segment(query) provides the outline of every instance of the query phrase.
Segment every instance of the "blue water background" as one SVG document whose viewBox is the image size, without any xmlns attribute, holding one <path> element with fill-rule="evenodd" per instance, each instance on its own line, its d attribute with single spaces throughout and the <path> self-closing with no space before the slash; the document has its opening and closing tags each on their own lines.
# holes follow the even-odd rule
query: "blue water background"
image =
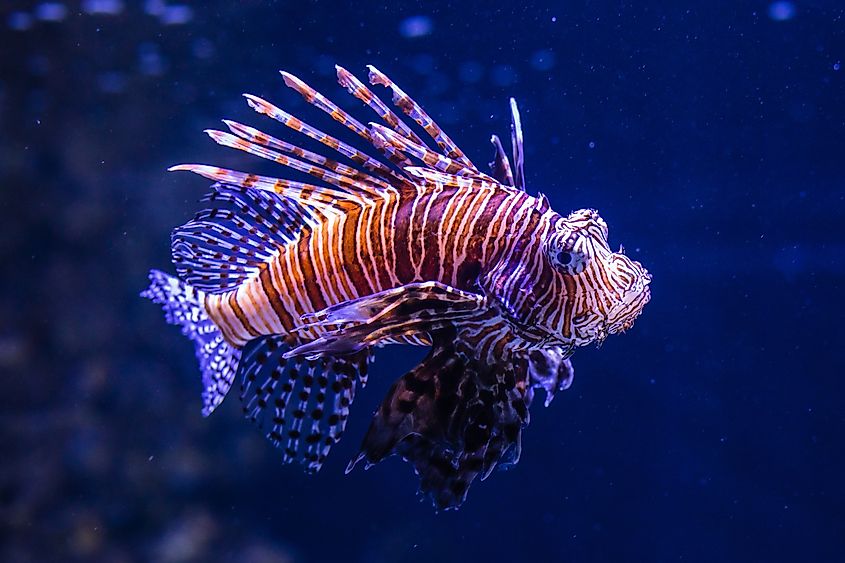
<svg viewBox="0 0 845 563">
<path fill-rule="evenodd" d="M 0 559 L 7 561 L 842 561 L 845 538 L 843 365 L 845 250 L 845 10 L 840 2 L 444 2 L 373 4 L 274 2 L 112 2 L 5 2 L 0 9 L 0 245 L 4 263 L 0 299 L 0 517 Z M 398 458 L 343 476 L 374 411 L 390 384 L 421 357 L 422 350 L 397 348 L 381 351 L 366 390 L 359 394 L 346 435 L 317 477 L 280 463 L 280 455 L 244 420 L 233 396 L 210 419 L 200 417 L 199 378 L 191 346 L 152 304 L 139 298 L 148 267 L 169 270 L 169 231 L 192 216 L 208 183 L 164 169 L 178 162 L 216 163 L 265 172 L 285 172 L 216 146 L 200 132 L 228 117 L 283 135 L 282 128 L 249 110 L 239 94 L 256 93 L 334 133 L 339 128 L 284 87 L 278 69 L 292 71 L 366 120 L 373 119 L 333 81 L 335 62 L 364 77 L 364 64 L 375 64 L 415 97 L 479 165 L 490 160 L 489 134 L 507 137 L 509 95 L 518 98 L 524 123 L 528 190 L 545 192 L 558 212 L 597 207 L 610 226 L 610 237 L 653 272 L 652 300 L 631 332 L 575 354 L 575 383 L 546 409 L 535 403 L 519 466 L 473 486 L 461 510 L 435 515 L 429 504 L 415 501 L 416 477 Z"/>
</svg>

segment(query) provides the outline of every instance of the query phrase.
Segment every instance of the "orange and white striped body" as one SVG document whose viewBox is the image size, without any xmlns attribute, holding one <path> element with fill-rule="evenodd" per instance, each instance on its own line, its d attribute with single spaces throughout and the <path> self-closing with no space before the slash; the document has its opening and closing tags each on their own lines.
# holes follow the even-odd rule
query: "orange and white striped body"
<svg viewBox="0 0 845 563">
<path fill-rule="evenodd" d="M 277 255 L 260 268 L 254 276 L 234 289 L 223 293 L 205 295 L 205 308 L 230 344 L 240 346 L 259 336 L 296 333 L 302 340 L 311 340 L 326 331 L 318 326 L 301 329 L 303 316 L 348 301 L 414 282 L 435 280 L 450 286 L 469 291 L 476 287 L 479 274 L 510 248 L 507 243 L 520 237 L 520 231 L 536 230 L 540 217 L 536 212 L 536 199 L 520 191 L 489 187 L 482 188 L 445 186 L 433 183 L 410 190 L 403 190 L 325 221 L 305 232 L 293 243 L 278 249 Z"/>
</svg>

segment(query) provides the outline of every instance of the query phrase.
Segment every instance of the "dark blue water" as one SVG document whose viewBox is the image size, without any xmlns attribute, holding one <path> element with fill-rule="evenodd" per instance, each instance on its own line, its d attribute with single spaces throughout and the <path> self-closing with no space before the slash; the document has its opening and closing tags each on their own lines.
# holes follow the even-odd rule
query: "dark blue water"
<svg viewBox="0 0 845 563">
<path fill-rule="evenodd" d="M 0 303 L 0 449 L 0 560 L 13 561 L 839 561 L 845 548 L 843 370 L 845 251 L 845 13 L 840 2 L 583 2 L 518 5 L 514 3 L 399 3 L 388 8 L 279 2 L 110 2 L 5 2 L 0 10 L 0 246 L 4 262 Z M 315 478 L 280 463 L 278 453 L 242 418 L 232 397 L 210 419 L 201 419 L 198 374 L 190 344 L 161 318 L 159 308 L 137 297 L 150 266 L 169 270 L 169 231 L 196 212 L 207 183 L 163 170 L 184 161 L 263 166 L 214 146 L 200 131 L 227 117 L 280 132 L 245 106 L 240 92 L 254 92 L 325 127 L 331 126 L 284 86 L 276 70 L 288 69 L 340 101 L 345 95 L 331 76 L 336 62 L 364 77 L 364 64 L 374 63 L 416 98 L 479 164 L 490 159 L 489 134 L 507 135 L 507 97 L 517 96 L 524 117 L 527 187 L 545 192 L 558 211 L 596 207 L 610 225 L 611 244 L 621 244 L 653 273 L 652 300 L 631 332 L 575 354 L 576 382 L 547 409 L 534 405 L 520 465 L 474 486 L 460 511 L 438 514 L 415 499 L 416 477 L 398 458 L 344 477 L 343 472 L 388 385 L 418 360 L 422 350 L 386 349 L 377 360 L 369 387 L 359 397 L 345 438 Z"/>
</svg>

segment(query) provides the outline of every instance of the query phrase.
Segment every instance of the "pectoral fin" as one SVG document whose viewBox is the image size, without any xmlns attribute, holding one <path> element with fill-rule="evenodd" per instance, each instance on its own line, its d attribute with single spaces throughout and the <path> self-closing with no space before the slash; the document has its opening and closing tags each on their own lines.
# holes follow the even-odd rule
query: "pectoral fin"
<svg viewBox="0 0 845 563">
<path fill-rule="evenodd" d="M 412 464 L 420 479 L 420 492 L 432 499 L 437 508 L 454 509 L 462 503 L 470 486 L 479 477 L 484 480 L 496 467 L 505 468 L 518 462 L 521 445 L 521 430 L 528 423 L 527 390 L 527 366 L 525 361 L 490 365 L 471 360 L 465 352 L 459 352 L 460 336 L 436 342 L 427 358 L 393 385 L 374 417 L 362 445 L 360 454 L 348 465 L 347 473 L 362 459 L 368 467 L 395 453 Z"/>
<path fill-rule="evenodd" d="M 303 344 L 285 353 L 286 358 L 302 355 L 309 356 L 352 353 L 388 340 L 429 333 L 482 313 L 486 310 L 486 297 L 436 282 L 422 282 L 409 284 L 339 304 L 303 317 L 307 324 L 301 328 L 320 326 L 334 327 L 315 340 Z"/>
</svg>

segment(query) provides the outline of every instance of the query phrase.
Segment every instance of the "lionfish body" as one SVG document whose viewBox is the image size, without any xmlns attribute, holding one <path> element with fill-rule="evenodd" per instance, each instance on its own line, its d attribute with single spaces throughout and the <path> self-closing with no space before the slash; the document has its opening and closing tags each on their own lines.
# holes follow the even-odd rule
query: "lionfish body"
<svg viewBox="0 0 845 563">
<path fill-rule="evenodd" d="M 338 152 L 349 165 L 312 152 L 242 124 L 226 121 L 229 132 L 207 131 L 214 141 L 317 177 L 313 184 L 201 165 L 178 165 L 215 181 L 207 208 L 172 234 L 172 253 L 180 280 L 154 270 L 144 295 L 163 305 L 169 321 L 180 326 L 194 342 L 203 377 L 203 414 L 211 414 L 237 380 L 244 411 L 283 452 L 285 462 L 300 461 L 311 471 L 319 469 L 331 447 L 341 438 L 357 388 L 366 384 L 367 365 L 375 348 L 393 343 L 431 346 L 427 359 L 395 382 L 375 415 L 356 460 L 372 464 L 397 453 L 414 465 L 424 491 L 441 508 L 458 507 L 473 480 L 518 461 L 521 434 L 536 387 L 545 388 L 547 405 L 556 390 L 570 386 L 573 372 L 569 357 L 576 348 L 629 328 L 648 300 L 650 276 L 640 264 L 609 250 L 606 225 L 594 210 L 581 210 L 564 217 L 551 210 L 545 197 L 525 193 L 522 169 L 522 131 L 515 103 L 512 99 L 513 167 L 496 136 L 491 139 L 496 150 L 491 176 L 481 172 L 413 100 L 372 66 L 369 81 L 391 89 L 394 103 L 434 140 L 434 149 L 354 76 L 338 66 L 338 82 L 387 123 L 364 125 L 294 76 L 283 73 L 287 85 L 366 140 L 380 154 L 378 158 L 318 130 L 259 97 L 246 95 L 252 108 Z"/>
</svg>

